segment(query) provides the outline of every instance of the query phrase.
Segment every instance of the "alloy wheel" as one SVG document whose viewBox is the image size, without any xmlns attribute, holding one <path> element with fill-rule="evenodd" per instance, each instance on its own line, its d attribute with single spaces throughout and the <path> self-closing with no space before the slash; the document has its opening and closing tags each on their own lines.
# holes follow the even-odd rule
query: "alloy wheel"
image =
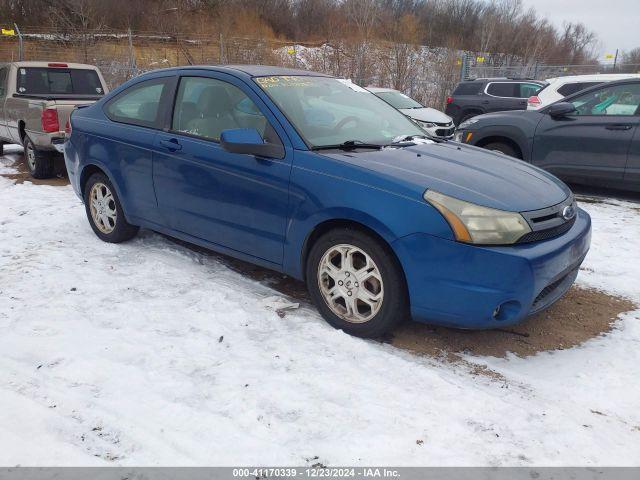
<svg viewBox="0 0 640 480">
<path fill-rule="evenodd" d="M 347 244 L 340 244 L 329 248 L 322 257 L 319 264 L 317 281 L 324 300 L 333 313 L 344 320 L 353 323 L 363 323 L 372 319 L 378 312 L 382 306 L 384 295 L 382 276 L 377 266 L 371 257 L 361 249 L 353 245 Z"/>
<path fill-rule="evenodd" d="M 28 166 L 31 172 L 34 172 L 36 169 L 36 160 L 35 151 L 31 143 L 29 142 L 28 141 L 26 150 L 27 162 Z"/>
<path fill-rule="evenodd" d="M 90 193 L 90 209 L 93 221 L 96 226 L 102 233 L 107 234 L 111 233 L 115 229 L 117 218 L 117 213 L 115 201 L 113 194 L 109 188 L 104 183 L 98 182 L 92 186 Z"/>
</svg>

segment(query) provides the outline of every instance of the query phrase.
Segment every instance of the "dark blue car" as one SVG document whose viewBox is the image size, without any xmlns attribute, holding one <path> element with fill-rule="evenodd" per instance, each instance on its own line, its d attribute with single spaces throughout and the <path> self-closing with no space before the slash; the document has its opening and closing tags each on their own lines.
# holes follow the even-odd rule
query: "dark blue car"
<svg viewBox="0 0 640 480">
<path fill-rule="evenodd" d="M 464 328 L 490 328 L 513 324 L 553 303 L 569 289 L 590 246 L 590 217 L 575 205 L 571 191 L 553 175 L 504 155 L 461 144 L 428 138 L 416 124 L 373 94 L 348 81 L 317 73 L 261 66 L 203 66 L 154 71 L 127 82 L 91 106 L 73 112 L 70 135 L 65 148 L 66 165 L 75 191 L 84 200 L 89 221 L 97 236 L 108 243 L 130 240 L 141 226 L 305 280 L 319 311 L 331 325 L 358 336 L 380 336 L 404 318 Z"/>
</svg>

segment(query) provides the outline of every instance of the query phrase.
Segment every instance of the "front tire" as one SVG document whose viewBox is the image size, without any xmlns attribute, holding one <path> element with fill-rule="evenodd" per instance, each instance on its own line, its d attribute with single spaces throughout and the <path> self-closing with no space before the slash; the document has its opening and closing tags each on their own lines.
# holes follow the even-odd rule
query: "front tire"
<svg viewBox="0 0 640 480">
<path fill-rule="evenodd" d="M 45 151 L 37 149 L 30 138 L 26 134 L 23 141 L 24 151 L 24 156 L 27 167 L 31 176 L 36 179 L 42 179 L 51 178 L 54 173 L 54 152 Z"/>
<path fill-rule="evenodd" d="M 132 225 L 127 222 L 120 202 L 114 187 L 106 176 L 101 173 L 95 173 L 88 179 L 84 191 L 85 210 L 90 224 L 94 232 L 101 240 L 111 243 L 118 243 L 126 241 L 132 238 L 137 234 L 139 227 Z"/>
<path fill-rule="evenodd" d="M 515 158 L 521 159 L 521 157 L 517 151 L 514 147 L 506 143 L 500 142 L 493 142 L 483 146 L 483 148 L 492 151 L 496 151 Z"/>
<path fill-rule="evenodd" d="M 388 332 L 409 316 L 409 303 L 404 274 L 393 253 L 385 244 L 371 235 L 356 229 L 341 228 L 324 233 L 312 246 L 307 259 L 306 270 L 307 287 L 314 302 L 324 319 L 334 327 L 352 335 L 368 338 L 378 337 Z"/>
</svg>

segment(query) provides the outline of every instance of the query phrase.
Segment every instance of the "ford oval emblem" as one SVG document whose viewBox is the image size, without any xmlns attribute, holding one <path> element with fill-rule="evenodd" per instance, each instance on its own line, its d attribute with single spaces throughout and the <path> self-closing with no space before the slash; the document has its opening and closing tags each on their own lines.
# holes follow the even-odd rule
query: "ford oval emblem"
<svg viewBox="0 0 640 480">
<path fill-rule="evenodd" d="M 576 211 L 573 205 L 568 205 L 563 208 L 562 212 L 562 216 L 566 222 L 574 218 L 576 214 Z"/>
</svg>

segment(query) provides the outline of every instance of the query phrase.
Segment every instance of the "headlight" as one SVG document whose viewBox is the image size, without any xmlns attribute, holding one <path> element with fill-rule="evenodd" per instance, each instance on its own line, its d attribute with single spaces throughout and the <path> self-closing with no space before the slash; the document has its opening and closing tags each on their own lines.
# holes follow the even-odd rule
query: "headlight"
<svg viewBox="0 0 640 480">
<path fill-rule="evenodd" d="M 419 120 L 415 120 L 421 127 L 428 128 L 432 128 L 436 127 L 436 124 L 434 123 L 426 122 Z"/>
<path fill-rule="evenodd" d="M 529 225 L 519 213 L 506 211 L 485 207 L 457 199 L 428 189 L 424 195 L 424 199 L 434 206 L 445 218 L 451 227 L 457 240 L 462 242 L 478 244 L 512 244 L 525 234 L 531 232 Z"/>
<path fill-rule="evenodd" d="M 459 129 L 463 129 L 468 127 L 477 122 L 481 119 L 475 117 L 462 122 L 458 127 Z"/>
</svg>

